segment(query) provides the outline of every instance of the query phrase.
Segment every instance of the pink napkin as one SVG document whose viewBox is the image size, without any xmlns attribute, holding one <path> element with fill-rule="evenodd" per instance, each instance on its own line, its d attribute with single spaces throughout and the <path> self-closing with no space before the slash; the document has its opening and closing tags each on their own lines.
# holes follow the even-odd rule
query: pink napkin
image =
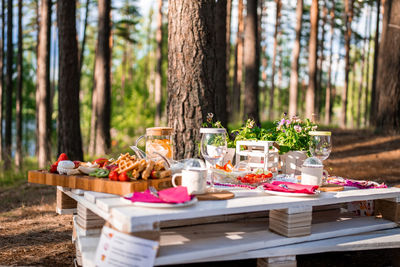
<svg viewBox="0 0 400 267">
<path fill-rule="evenodd" d="M 143 192 L 137 192 L 133 193 L 133 196 L 129 198 L 125 197 L 125 198 L 130 200 L 133 202 L 137 202 L 160 203 L 183 203 L 188 201 L 192 198 L 190 197 L 192 196 L 188 195 L 187 188 L 182 186 L 178 186 L 178 187 L 169 188 L 158 192 L 159 197 L 157 197 L 150 192 L 150 190 L 147 190 Z"/>
<path fill-rule="evenodd" d="M 292 193 L 300 193 L 311 194 L 315 194 L 315 192 L 318 188 L 318 186 L 314 185 L 305 185 L 288 182 L 277 181 L 273 181 L 271 184 L 267 183 L 263 184 L 264 189 L 266 190 L 283 192 Z"/>
</svg>

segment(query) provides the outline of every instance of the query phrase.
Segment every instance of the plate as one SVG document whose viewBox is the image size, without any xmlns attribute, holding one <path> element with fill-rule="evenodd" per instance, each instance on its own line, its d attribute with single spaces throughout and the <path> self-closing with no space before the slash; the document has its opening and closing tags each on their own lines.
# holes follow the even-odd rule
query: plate
<svg viewBox="0 0 400 267">
<path fill-rule="evenodd" d="M 278 191 L 266 190 L 261 186 L 259 186 L 258 189 L 268 194 L 280 196 L 293 197 L 316 197 L 320 195 L 319 191 L 313 194 L 299 193 L 294 193 L 282 192 Z"/>
<path fill-rule="evenodd" d="M 124 198 L 125 197 L 131 197 L 132 195 L 131 193 L 120 198 L 125 202 L 131 204 L 137 207 L 154 208 L 178 208 L 185 207 L 193 205 L 198 202 L 198 198 L 194 197 L 189 201 L 182 203 L 173 204 L 171 203 L 159 203 L 139 202 L 133 202 L 129 200 Z"/>
</svg>

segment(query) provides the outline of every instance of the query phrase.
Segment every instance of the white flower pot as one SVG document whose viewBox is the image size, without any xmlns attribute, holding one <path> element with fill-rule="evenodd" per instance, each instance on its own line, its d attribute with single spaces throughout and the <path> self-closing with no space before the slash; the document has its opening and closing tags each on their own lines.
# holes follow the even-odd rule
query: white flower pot
<svg viewBox="0 0 400 267">
<path fill-rule="evenodd" d="M 307 159 L 307 151 L 290 151 L 280 156 L 282 165 L 282 173 L 287 174 L 291 174 L 300 175 L 301 173 L 301 167 L 305 159 Z"/>
</svg>

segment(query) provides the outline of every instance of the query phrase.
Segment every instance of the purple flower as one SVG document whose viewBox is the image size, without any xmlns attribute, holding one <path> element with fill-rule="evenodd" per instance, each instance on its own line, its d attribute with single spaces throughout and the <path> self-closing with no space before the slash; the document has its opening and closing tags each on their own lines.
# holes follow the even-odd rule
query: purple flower
<svg viewBox="0 0 400 267">
<path fill-rule="evenodd" d="M 291 122 L 290 120 L 286 120 L 286 126 L 289 126 Z"/>
<path fill-rule="evenodd" d="M 279 123 L 280 126 L 284 125 L 286 120 L 283 118 Z"/>
</svg>

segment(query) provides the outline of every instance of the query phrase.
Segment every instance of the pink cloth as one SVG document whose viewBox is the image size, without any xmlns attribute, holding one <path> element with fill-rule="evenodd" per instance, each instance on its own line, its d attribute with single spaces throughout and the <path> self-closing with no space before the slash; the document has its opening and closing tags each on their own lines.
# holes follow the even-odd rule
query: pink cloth
<svg viewBox="0 0 400 267">
<path fill-rule="evenodd" d="M 300 193 L 311 194 L 315 194 L 315 192 L 318 188 L 318 186 L 314 185 L 305 185 L 288 182 L 277 181 L 273 181 L 271 184 L 267 183 L 263 184 L 264 189 L 266 190 L 283 192 L 292 193 Z"/>
<path fill-rule="evenodd" d="M 188 201 L 192 198 L 190 197 L 192 196 L 188 195 L 187 188 L 182 186 L 178 186 L 178 187 L 169 188 L 158 192 L 159 197 L 157 197 L 150 192 L 150 190 L 147 190 L 143 192 L 137 192 L 133 193 L 132 197 L 129 198 L 125 197 L 127 199 L 132 201 L 133 202 L 137 202 L 160 203 L 183 203 Z"/>
</svg>

